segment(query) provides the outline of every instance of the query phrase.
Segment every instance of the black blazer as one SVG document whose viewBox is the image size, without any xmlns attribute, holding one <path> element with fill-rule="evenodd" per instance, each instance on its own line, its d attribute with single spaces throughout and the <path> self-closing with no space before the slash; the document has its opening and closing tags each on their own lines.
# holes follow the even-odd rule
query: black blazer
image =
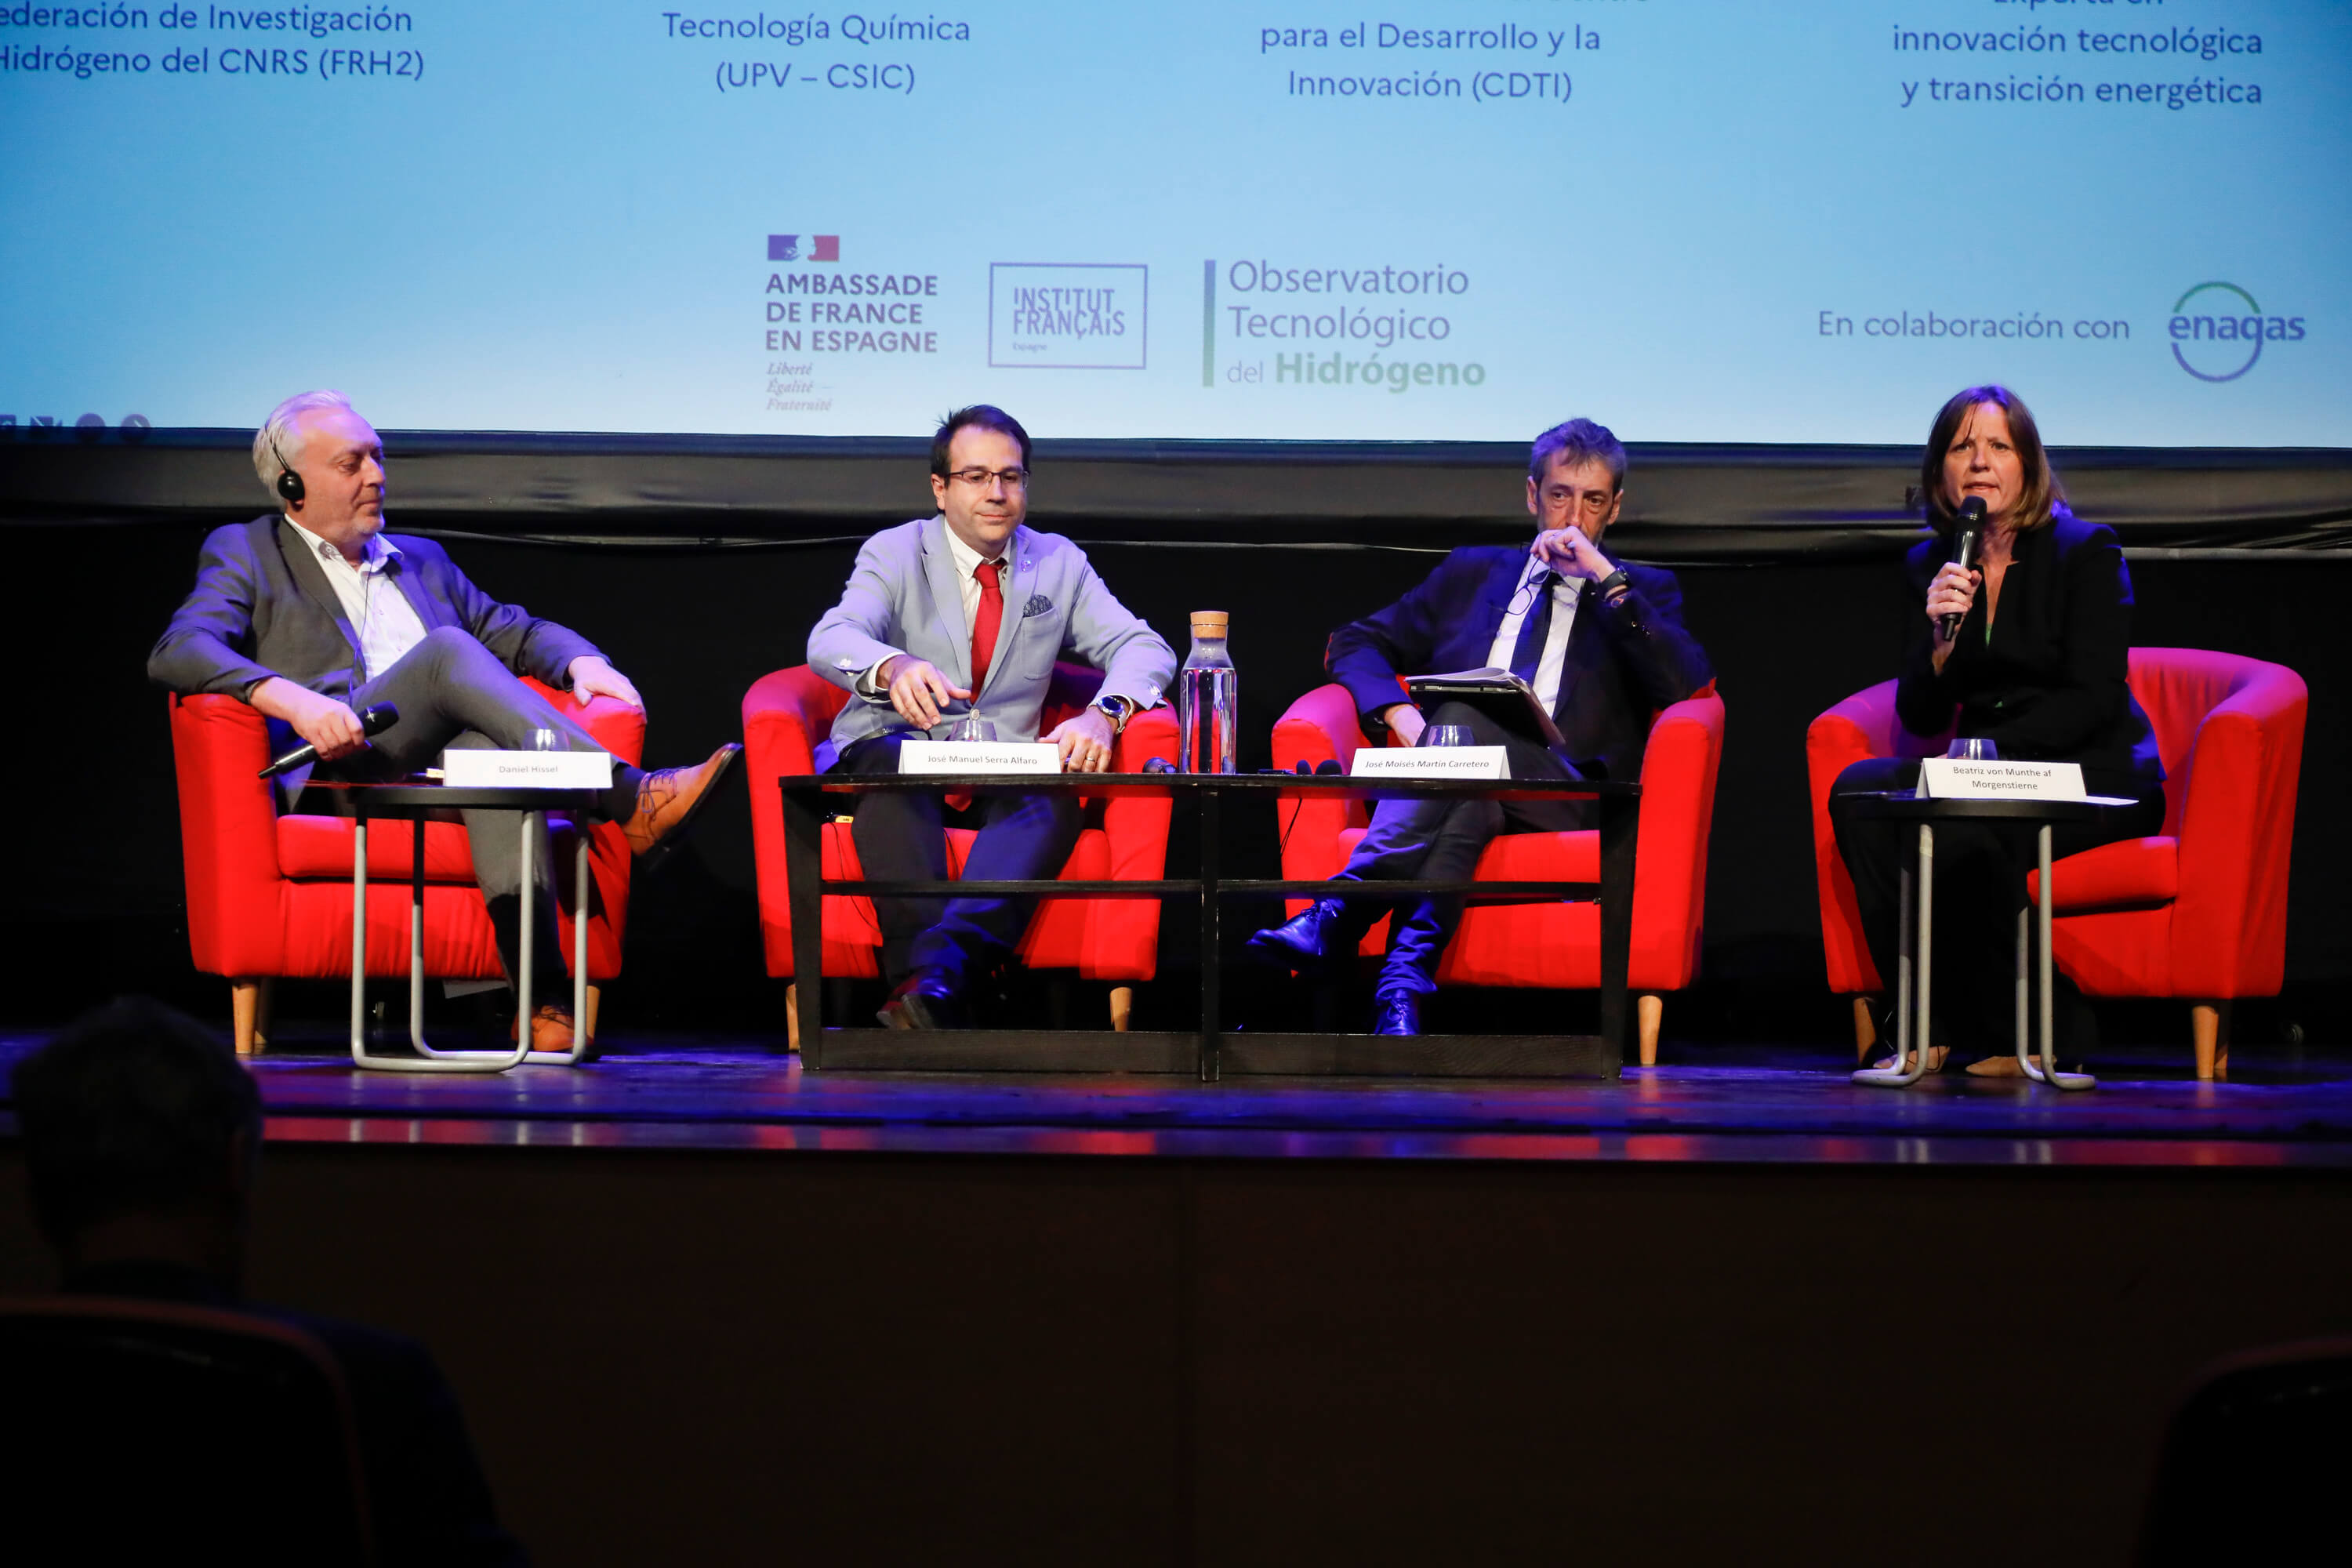
<svg viewBox="0 0 2352 1568">
<path fill-rule="evenodd" d="M 1713 678 L 1706 654 L 1682 624 L 1678 583 L 1665 569 L 1620 563 L 1632 583 L 1628 592 L 1612 605 L 1586 582 L 1570 636 L 1555 715 L 1570 758 L 1587 777 L 1638 780 L 1651 721 L 1657 710 L 1688 697 Z M 1368 735 L 1380 733 L 1379 711 L 1406 699 L 1398 682 L 1401 675 L 1442 673 L 1484 667 L 1528 557 L 1524 546 L 1457 548 L 1422 583 L 1392 605 L 1332 633 L 1327 647 L 1326 668 L 1350 691 Z"/>
<path fill-rule="evenodd" d="M 2109 783 L 2097 793 L 2123 793 L 2163 780 L 2152 726 L 2126 686 L 2132 586 L 2118 542 L 2111 528 L 2081 521 L 2060 504 L 2048 525 L 2018 533 L 1988 641 L 1985 595 L 1979 593 L 1940 676 L 1932 668 L 1932 628 L 1922 610 L 1912 614 L 1913 637 L 1897 689 L 1897 715 L 1909 731 L 1932 737 L 1958 721 L 1958 735 L 1993 740 L 2005 759 L 2075 762 Z M 1937 536 L 1914 546 L 1905 562 L 1911 605 L 1923 605 L 1930 581 L 1950 555 L 1949 540 Z"/>
</svg>

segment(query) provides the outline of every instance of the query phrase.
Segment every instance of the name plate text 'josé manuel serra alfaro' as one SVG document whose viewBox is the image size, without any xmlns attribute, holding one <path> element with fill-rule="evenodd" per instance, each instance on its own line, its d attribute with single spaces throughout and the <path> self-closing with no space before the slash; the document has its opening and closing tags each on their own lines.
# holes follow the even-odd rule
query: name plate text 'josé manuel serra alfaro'
<svg viewBox="0 0 2352 1568">
<path fill-rule="evenodd" d="M 541 788 L 571 790 L 611 788 L 614 758 L 603 751 L 513 751 L 452 747 L 445 752 L 441 778 L 446 788 Z"/>
<path fill-rule="evenodd" d="M 898 748 L 899 772 L 903 774 L 1057 774 L 1063 770 L 1059 748 L 1053 742 L 939 742 L 908 740 Z"/>
<path fill-rule="evenodd" d="M 2080 764 L 2068 762 L 1979 761 L 1947 758 L 1923 759 L 1917 794 L 1924 798 L 1959 799 L 2009 799 L 2082 802 L 2087 798 Z"/>
</svg>

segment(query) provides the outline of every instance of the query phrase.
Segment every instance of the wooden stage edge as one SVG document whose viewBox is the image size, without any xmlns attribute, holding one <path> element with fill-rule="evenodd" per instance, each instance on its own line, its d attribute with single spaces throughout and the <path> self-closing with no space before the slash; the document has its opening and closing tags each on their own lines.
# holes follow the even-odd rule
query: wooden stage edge
<svg viewBox="0 0 2352 1568">
<path fill-rule="evenodd" d="M 1707 1048 L 1652 1068 L 1622 1067 L 1591 1037 L 1224 1035 L 1213 1082 L 1197 1076 L 1197 1036 L 1189 1032 L 990 1036 L 828 1030 L 825 1070 L 736 1037 L 641 1039 L 583 1068 L 530 1065 L 502 1074 L 425 1077 L 355 1069 L 322 1036 L 255 1059 L 273 1142 L 363 1145 L 391 1155 L 399 1146 L 1045 1159 L 1717 1164 L 2041 1169 L 2150 1167 L 2352 1172 L 2352 1059 L 2340 1053 L 2242 1052 L 2230 1082 L 2198 1083 L 2182 1050 L 2110 1051 L 2091 1062 L 2101 1087 L 2072 1094 L 2024 1081 L 1942 1075 L 1904 1090 L 1853 1083 L 1843 1053 L 1814 1047 Z M 39 1037 L 0 1029 L 0 1079 Z M 15 1131 L 0 1100 L 0 1142 Z"/>
</svg>

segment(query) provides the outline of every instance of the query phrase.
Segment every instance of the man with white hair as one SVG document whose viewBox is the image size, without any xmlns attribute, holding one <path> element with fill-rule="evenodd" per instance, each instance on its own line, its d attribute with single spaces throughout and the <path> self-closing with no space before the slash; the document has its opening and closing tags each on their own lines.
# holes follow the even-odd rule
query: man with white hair
<svg viewBox="0 0 2352 1568">
<path fill-rule="evenodd" d="M 600 693 L 642 708 L 633 684 L 577 633 L 481 593 L 431 540 L 384 534 L 385 458 L 379 436 L 341 393 L 316 390 L 286 400 L 270 416 L 253 442 L 254 467 L 280 511 L 215 530 L 202 545 L 195 584 L 150 655 L 150 678 L 179 693 L 235 695 L 268 718 L 275 753 L 299 739 L 317 748 L 318 764 L 281 775 L 279 804 L 290 809 L 310 777 L 359 781 L 398 777 L 429 765 L 448 747 L 530 749 L 534 731 L 552 731 L 562 750 L 602 750 L 572 716 L 521 683 L 526 674 L 585 703 Z M 647 773 L 617 762 L 599 813 L 620 825 L 635 854 L 675 838 L 741 749 L 730 743 L 698 766 Z M 520 953 L 520 855 L 509 817 L 465 813 L 475 868 L 510 975 Z M 566 995 L 554 934 L 551 858 L 541 850 L 535 953 L 550 972 L 533 976 L 534 994 Z M 575 1024 L 566 1005 L 542 1005 L 530 1022 L 535 1049 L 570 1050 Z M 372 740 L 362 731 L 360 712 L 388 701 L 399 718 Z M 340 791 L 318 791 L 303 805 L 331 812 L 344 809 Z"/>
</svg>

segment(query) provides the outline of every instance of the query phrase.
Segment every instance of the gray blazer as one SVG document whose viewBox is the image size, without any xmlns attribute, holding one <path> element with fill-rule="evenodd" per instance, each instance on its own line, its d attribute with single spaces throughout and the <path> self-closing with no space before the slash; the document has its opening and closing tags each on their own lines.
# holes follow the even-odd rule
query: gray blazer
<svg viewBox="0 0 2352 1568">
<path fill-rule="evenodd" d="M 1005 620 L 985 682 L 971 704 L 951 704 L 956 717 L 970 710 L 993 721 L 1004 739 L 1034 739 L 1055 661 L 1066 650 L 1105 674 L 1100 695 L 1126 697 L 1139 710 L 1158 706 L 1177 666 L 1171 646 L 1112 596 L 1080 549 L 1065 538 L 1023 527 L 1017 529 L 1006 550 Z M 862 546 L 840 602 L 820 619 L 808 638 L 807 661 L 826 679 L 852 691 L 815 763 L 821 772 L 849 744 L 877 734 L 916 732 L 883 696 L 869 700 L 856 696 L 856 679 L 887 658 L 904 653 L 928 661 L 959 687 L 970 686 L 970 640 L 944 518 L 935 515 L 878 532 Z M 946 734 L 944 717 L 933 738 Z"/>
<path fill-rule="evenodd" d="M 149 656 L 150 679 L 183 695 L 215 693 L 244 698 L 260 680 L 274 676 L 346 702 L 362 681 L 362 645 L 326 575 L 291 525 L 277 515 L 215 529 L 201 547 L 195 583 Z M 428 631 L 452 626 L 467 630 L 511 669 L 562 689 L 572 659 L 600 651 L 575 632 L 487 596 L 453 564 L 440 544 L 417 536 L 392 535 L 403 554 L 387 572 Z M 270 724 L 273 754 L 297 744 L 290 728 L 273 719 Z M 298 795 L 310 770 L 299 768 L 279 779 L 284 801 Z"/>
</svg>

